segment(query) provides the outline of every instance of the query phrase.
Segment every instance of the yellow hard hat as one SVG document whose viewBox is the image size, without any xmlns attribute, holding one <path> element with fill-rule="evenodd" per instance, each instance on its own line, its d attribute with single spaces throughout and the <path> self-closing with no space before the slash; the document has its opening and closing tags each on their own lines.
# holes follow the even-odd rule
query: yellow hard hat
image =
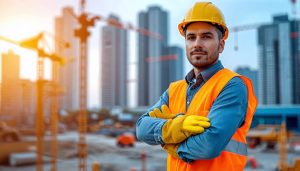
<svg viewBox="0 0 300 171">
<path fill-rule="evenodd" d="M 185 26 L 190 23 L 195 22 L 207 22 L 218 25 L 222 27 L 224 31 L 224 39 L 225 41 L 228 37 L 228 33 L 229 35 L 228 29 L 226 25 L 225 20 L 222 13 L 215 5 L 210 2 L 197 2 L 187 13 L 185 17 L 181 23 L 178 26 L 179 31 L 182 36 L 185 36 L 184 33 Z"/>
</svg>

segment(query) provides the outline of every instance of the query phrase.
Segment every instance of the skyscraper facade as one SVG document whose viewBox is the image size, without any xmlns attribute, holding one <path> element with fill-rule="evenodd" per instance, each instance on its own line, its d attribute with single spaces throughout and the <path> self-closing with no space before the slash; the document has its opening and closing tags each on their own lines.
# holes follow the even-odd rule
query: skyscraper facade
<svg viewBox="0 0 300 171">
<path fill-rule="evenodd" d="M 256 96 L 258 97 L 258 71 L 253 69 L 251 69 L 248 67 L 238 67 L 236 71 L 237 73 L 247 77 L 252 81 L 252 83 L 254 90 Z"/>
<path fill-rule="evenodd" d="M 168 89 L 170 83 L 184 78 L 183 71 L 183 52 L 182 48 L 181 48 L 177 46 L 170 46 L 166 48 L 166 54 L 162 57 L 160 58 L 161 68 L 162 66 L 161 77 L 161 87 L 163 91 L 167 89 Z"/>
<path fill-rule="evenodd" d="M 127 94 L 128 64 L 127 65 L 128 57 L 128 50 L 127 43 L 128 45 L 127 31 L 124 29 L 120 29 L 109 25 L 102 28 L 102 40 L 101 77 L 101 83 L 102 91 L 101 95 L 102 107 L 108 108 L 117 107 L 115 106 L 124 107 L 128 104 L 127 101 Z M 113 15 L 109 15 L 111 20 L 119 21 L 118 17 Z"/>
<path fill-rule="evenodd" d="M 290 22 L 292 24 L 290 25 L 291 31 L 291 36 L 290 34 L 291 40 L 291 47 L 292 45 L 291 52 L 292 56 L 291 57 L 292 78 L 293 80 L 292 84 L 293 90 L 293 103 L 296 104 L 300 104 L 300 62 L 300 33 L 300 21 L 298 20 L 294 20 Z"/>
<path fill-rule="evenodd" d="M 78 25 L 77 19 L 74 17 L 75 13 L 71 7 L 65 7 L 62 11 L 62 15 L 55 18 L 55 36 L 60 39 L 70 44 L 70 48 L 63 47 L 58 42 L 55 47 L 56 54 L 57 53 L 68 61 L 72 58 L 72 62 L 68 63 L 62 67 L 60 67 L 59 78 L 59 83 L 64 89 L 64 93 L 60 100 L 60 109 L 75 110 L 79 109 L 79 51 L 79 41 L 74 35 L 74 30 L 77 29 Z"/>
<path fill-rule="evenodd" d="M 137 102 L 138 106 L 145 106 L 149 105 L 149 66 L 146 60 L 146 59 L 149 55 L 149 37 L 138 33 L 138 78 L 137 84 L 138 92 Z M 140 12 L 138 15 L 138 23 L 140 28 L 148 28 L 148 14 L 145 12 Z"/>
<path fill-rule="evenodd" d="M 20 75 L 20 57 L 17 55 L 11 50 L 6 54 L 2 54 L 2 72 L 1 97 L 1 114 L 3 115 L 7 115 L 9 116 L 18 118 L 21 114 L 22 98 L 21 86 Z"/>
<path fill-rule="evenodd" d="M 294 20 L 292 21 L 289 20 L 287 15 L 281 15 L 273 17 L 273 24 L 263 25 L 258 28 L 259 59 L 259 100 L 261 104 L 299 104 L 300 102 L 299 95 L 300 97 L 300 92 L 296 86 L 300 86 L 300 76 L 299 72 L 300 52 L 298 49 L 300 39 L 299 38 L 299 21 Z"/>
<path fill-rule="evenodd" d="M 154 104 L 158 100 L 160 95 L 167 89 L 170 82 L 170 80 L 176 80 L 175 78 L 178 74 L 174 71 L 175 72 L 170 72 L 172 69 L 177 68 L 176 65 L 182 58 L 182 52 L 179 47 L 169 47 L 168 32 L 169 27 L 168 24 L 169 20 L 168 13 L 159 7 L 157 6 L 150 6 L 147 11 L 143 11 L 138 14 L 138 24 L 139 28 L 143 28 L 152 33 L 158 34 L 159 36 L 146 35 L 140 33 L 138 36 L 138 103 L 139 106 L 149 106 Z M 181 73 L 180 68 L 177 72 Z M 180 64 L 183 66 L 183 63 Z"/>
</svg>

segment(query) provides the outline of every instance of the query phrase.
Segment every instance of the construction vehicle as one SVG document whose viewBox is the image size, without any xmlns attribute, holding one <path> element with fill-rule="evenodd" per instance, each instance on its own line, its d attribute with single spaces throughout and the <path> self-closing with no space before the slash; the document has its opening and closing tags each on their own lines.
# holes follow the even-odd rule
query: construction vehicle
<svg viewBox="0 0 300 171">
<path fill-rule="evenodd" d="M 259 125 L 253 129 L 250 129 L 247 135 L 247 138 L 248 144 L 250 148 L 254 148 L 258 145 L 259 145 L 263 142 L 267 144 L 267 148 L 270 149 L 274 149 L 278 139 L 280 131 L 280 125 Z M 293 133 L 289 132 L 287 134 L 288 137 L 292 136 L 292 134 Z"/>
<path fill-rule="evenodd" d="M 0 142 L 13 142 L 20 141 L 21 139 L 21 138 L 20 134 L 18 130 L 14 128 L 9 126 L 4 122 L 0 122 Z"/>
<path fill-rule="evenodd" d="M 117 137 L 117 145 L 120 147 L 124 147 L 128 146 L 129 147 L 134 147 L 135 143 L 135 137 L 132 133 L 128 132 L 126 132 L 122 134 Z"/>
</svg>

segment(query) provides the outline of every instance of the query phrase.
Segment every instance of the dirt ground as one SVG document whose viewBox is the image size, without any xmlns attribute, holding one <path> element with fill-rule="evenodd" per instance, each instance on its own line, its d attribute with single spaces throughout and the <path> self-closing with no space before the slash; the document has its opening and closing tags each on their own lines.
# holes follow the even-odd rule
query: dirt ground
<svg viewBox="0 0 300 171">
<path fill-rule="evenodd" d="M 134 168 L 138 171 L 141 170 L 141 153 L 146 153 L 146 165 L 147 171 L 152 171 L 165 170 L 166 158 L 166 153 L 162 150 L 160 146 L 151 146 L 137 141 L 134 147 L 130 147 L 122 148 L 117 146 L 115 138 L 107 137 L 102 135 L 90 134 L 87 137 L 88 148 L 87 167 L 87 171 L 92 170 L 92 165 L 96 160 L 100 165 L 101 171 L 129 171 Z M 77 149 L 78 135 L 74 132 L 63 134 L 58 136 L 58 155 L 57 170 L 60 171 L 78 170 L 78 166 L 79 162 L 77 154 Z M 35 165 L 33 164 L 31 165 L 19 166 L 15 167 L 7 166 L 0 166 L 0 171 L 31 171 L 35 170 Z M 45 156 L 51 157 L 50 148 L 50 144 L 45 142 Z M 51 170 L 51 165 L 49 161 L 44 164 L 44 170 Z M 33 139 L 30 137 L 26 139 Z"/>
<path fill-rule="evenodd" d="M 151 146 L 141 142 L 137 142 L 134 147 L 121 148 L 116 145 L 116 139 L 114 138 L 96 134 L 88 134 L 86 138 L 88 146 L 87 171 L 92 171 L 92 165 L 96 160 L 100 165 L 101 171 L 130 171 L 134 168 L 137 171 L 141 171 L 142 162 L 141 161 L 141 153 L 146 153 L 146 171 L 162 171 L 166 170 L 166 153 L 162 150 L 160 146 Z M 75 132 L 69 132 L 58 136 L 58 154 L 57 171 L 65 171 L 78 170 L 79 161 L 78 159 L 77 152 L 78 134 Z M 278 155 L 278 150 L 265 150 L 265 146 L 262 145 L 254 149 L 248 149 L 248 156 L 254 158 L 259 168 L 254 169 L 248 164 L 244 171 L 274 171 L 277 165 L 279 156 Z M 19 166 L 15 167 L 4 165 L 0 166 L 0 171 L 32 171 L 36 170 L 35 164 Z M 292 164 L 293 159 L 300 156 L 299 152 L 295 153 L 289 152 L 288 157 L 288 162 Z M 45 143 L 45 156 L 51 157 L 50 148 L 49 143 Z M 49 161 L 44 163 L 44 171 L 51 171 L 51 164 Z M 28 140 L 33 140 L 35 137 L 27 137 Z"/>
</svg>

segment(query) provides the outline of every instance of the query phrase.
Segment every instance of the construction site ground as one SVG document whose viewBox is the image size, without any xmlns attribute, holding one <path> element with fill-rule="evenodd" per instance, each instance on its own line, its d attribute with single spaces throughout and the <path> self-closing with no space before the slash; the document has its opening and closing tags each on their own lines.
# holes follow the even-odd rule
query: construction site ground
<svg viewBox="0 0 300 171">
<path fill-rule="evenodd" d="M 92 170 L 92 163 L 96 161 L 100 162 L 101 171 L 129 171 L 133 168 L 140 170 L 141 168 L 141 153 L 145 151 L 146 157 L 146 162 L 147 171 L 151 171 L 162 170 L 165 168 L 165 162 L 166 154 L 162 151 L 160 146 L 151 146 L 137 141 L 134 147 L 129 147 L 121 148 L 116 145 L 116 139 L 114 138 L 96 134 L 88 134 L 86 138 L 88 146 L 87 171 Z M 77 155 L 77 150 L 78 134 L 75 132 L 70 132 L 63 134 L 58 135 L 58 154 L 57 171 L 78 170 L 78 165 L 79 161 Z M 17 166 L 15 167 L 0 165 L 0 171 L 35 171 L 35 165 L 31 165 Z M 51 162 L 46 162 L 44 165 L 44 170 L 46 171 L 50 170 L 51 166 Z M 46 152 L 46 156 L 50 156 L 50 150 L 49 143 L 45 143 Z M 35 138 L 31 137 L 27 137 L 27 141 L 31 141 Z"/>
<path fill-rule="evenodd" d="M 92 171 L 92 163 L 96 161 L 100 163 L 101 171 L 129 171 L 134 168 L 138 171 L 141 170 L 142 165 L 141 162 L 141 154 L 143 151 L 146 155 L 146 165 L 147 171 L 163 171 L 166 167 L 166 153 L 162 150 L 160 146 L 151 146 L 144 143 L 138 142 L 132 147 L 121 148 L 116 145 L 116 139 L 112 137 L 108 137 L 97 134 L 88 134 L 86 138 L 88 146 L 87 169 L 88 171 Z M 58 135 L 58 154 L 57 171 L 78 170 L 78 165 L 79 161 L 77 155 L 77 150 L 78 134 L 74 131 Z M 249 163 L 247 166 L 246 171 L 254 170 L 259 171 L 273 171 L 277 165 L 279 156 L 277 149 L 273 150 L 266 150 L 265 146 L 261 145 L 254 149 L 248 149 L 248 156 L 254 158 L 257 163 L 258 168 L 253 169 Z M 7 165 L 0 165 L 0 171 L 35 171 L 35 164 L 29 164 L 31 165 L 15 166 L 15 167 Z M 50 156 L 49 138 L 46 137 L 47 143 L 45 143 L 45 156 Z M 288 160 L 290 164 L 295 157 L 300 155 L 300 153 L 290 152 L 288 155 Z M 50 170 L 51 164 L 48 159 L 44 165 L 44 171 Z M 26 141 L 30 141 L 34 140 L 34 137 L 25 137 Z"/>
</svg>

